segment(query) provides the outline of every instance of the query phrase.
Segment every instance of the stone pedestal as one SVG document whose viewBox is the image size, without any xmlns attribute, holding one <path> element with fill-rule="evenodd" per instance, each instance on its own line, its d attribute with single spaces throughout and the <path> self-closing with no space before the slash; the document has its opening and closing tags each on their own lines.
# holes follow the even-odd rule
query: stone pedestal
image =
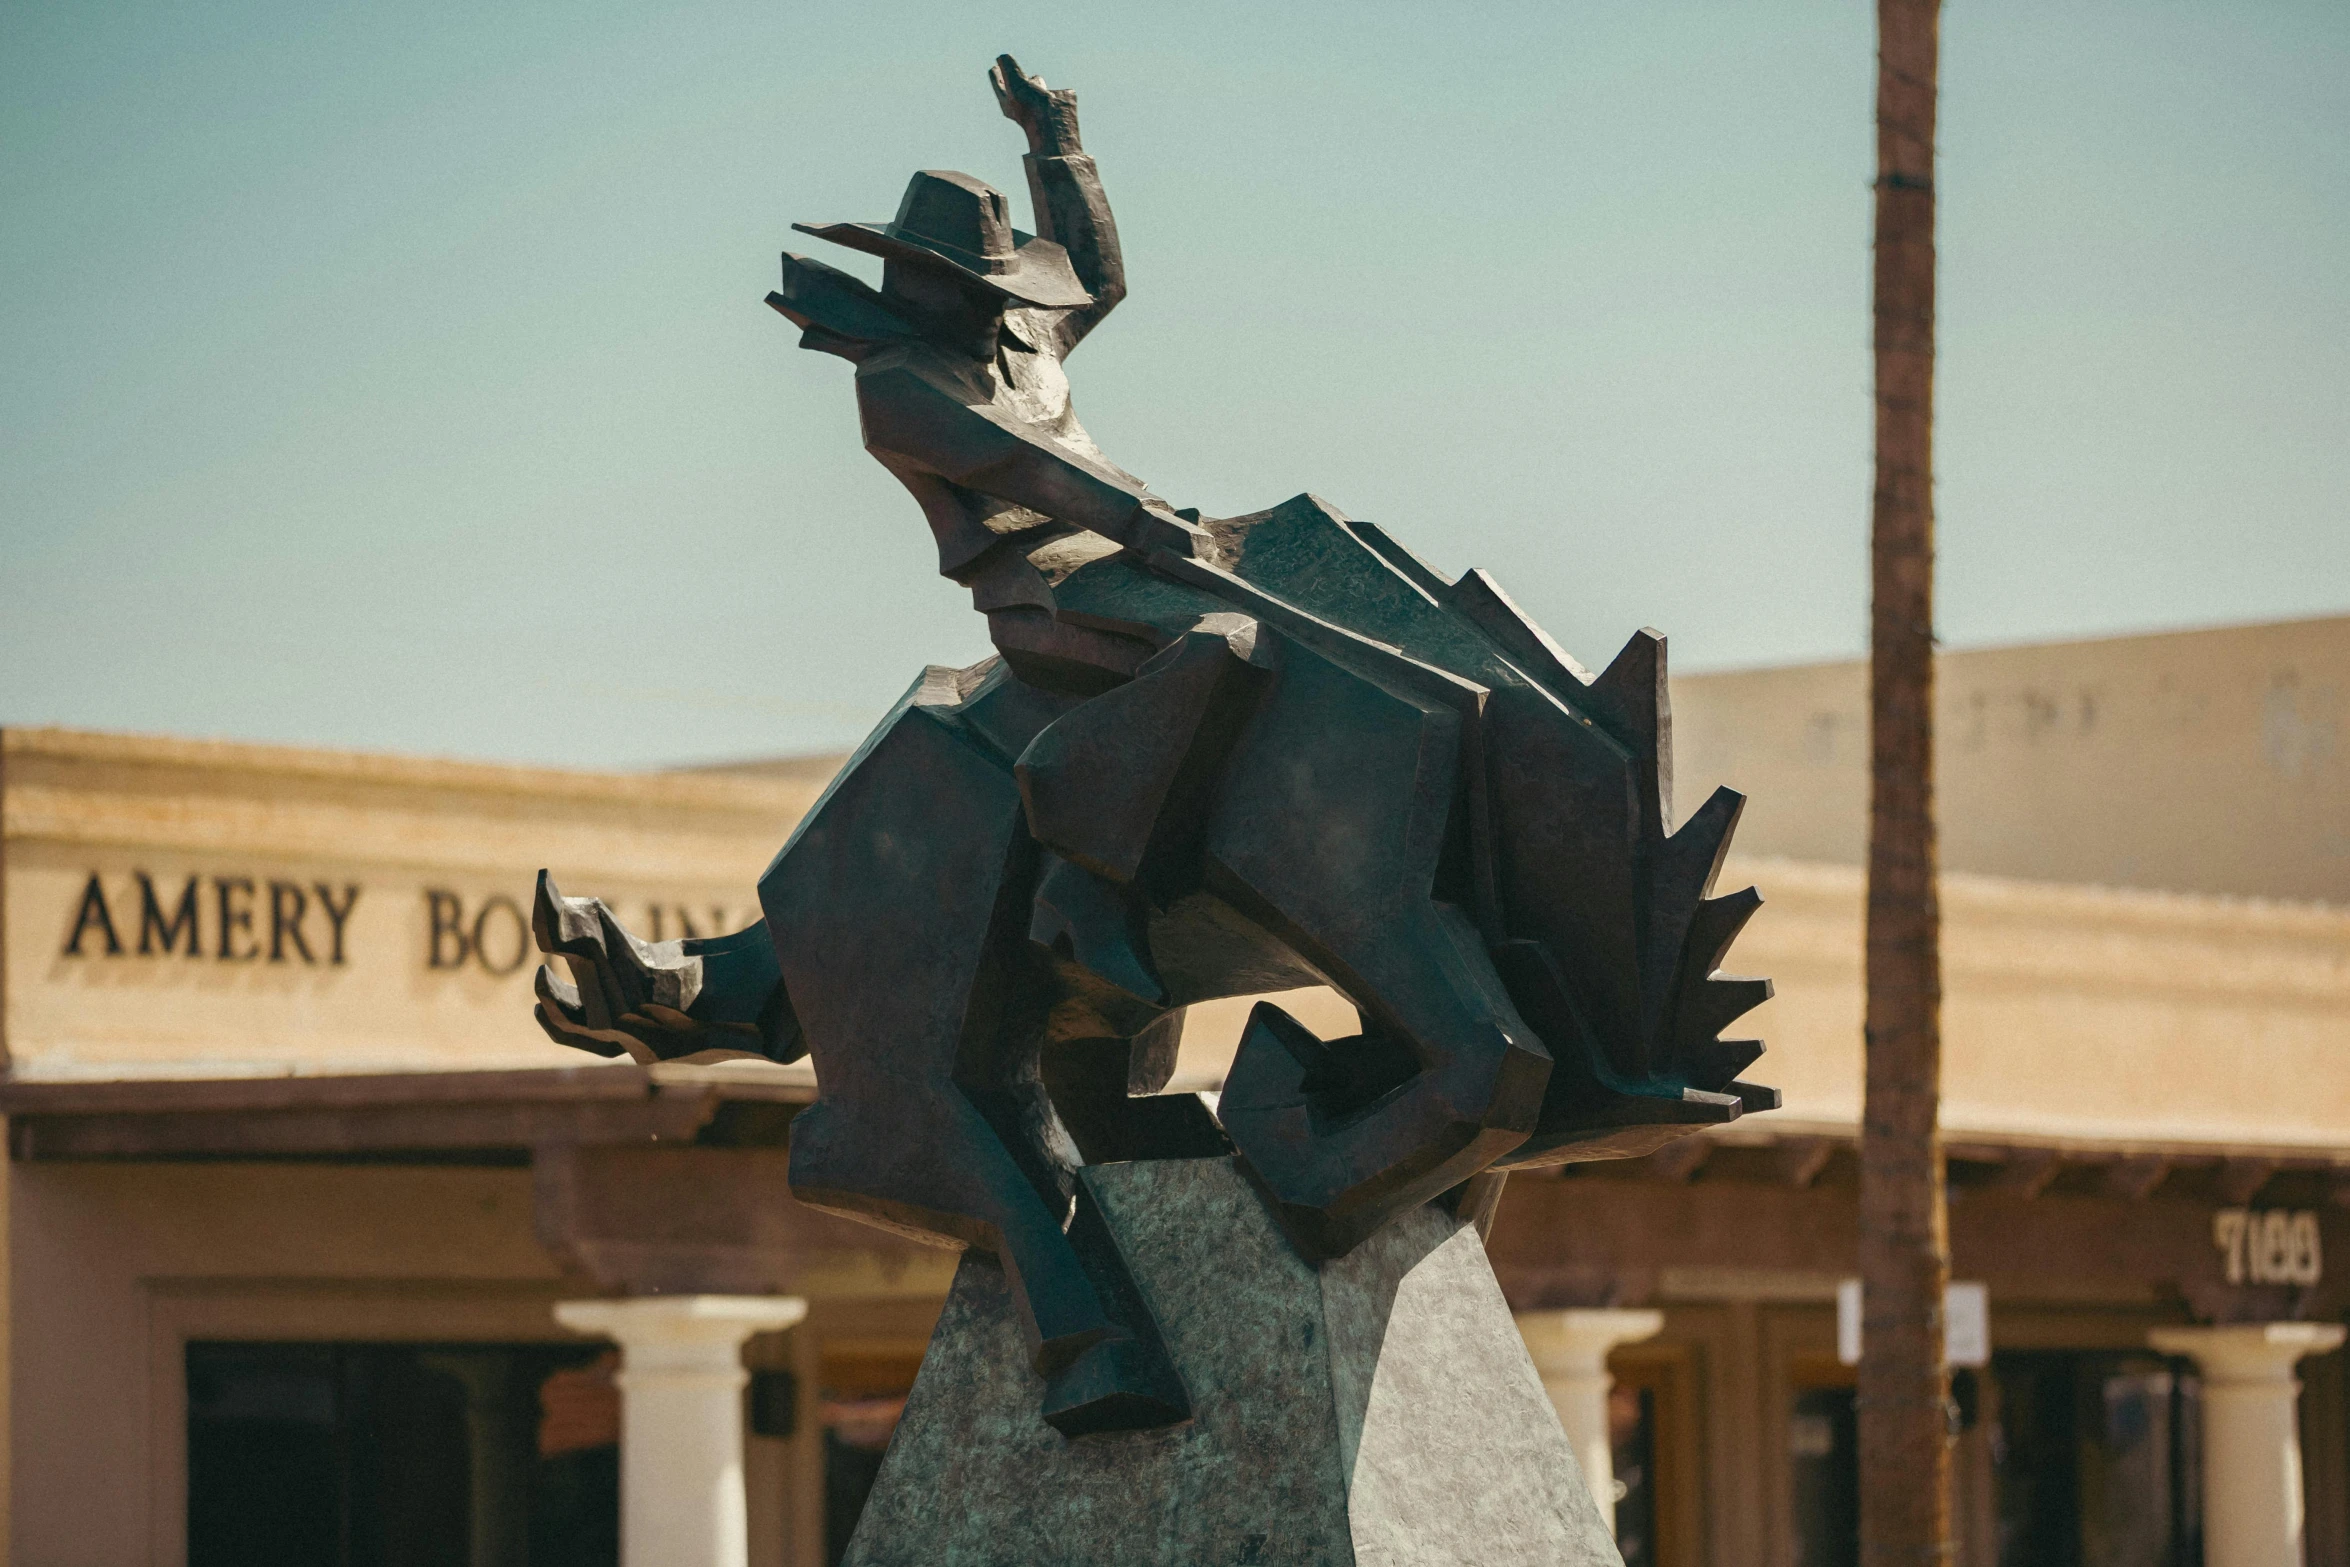
<svg viewBox="0 0 2350 1567">
<path fill-rule="evenodd" d="M 2204 1553 L 2206 1567 L 2303 1567 L 2305 1504 L 2298 1420 L 2299 1382 L 2292 1373 L 2301 1357 L 2338 1348 L 2346 1335 L 2343 1325 L 2318 1323 L 2258 1323 L 2235 1325 L 2157 1329 L 2149 1337 L 2154 1349 L 2194 1359 L 2201 1375 Z"/>
<path fill-rule="evenodd" d="M 621 1395 L 621 1567 L 746 1567 L 748 1551 L 746 1503 L 743 1480 L 742 1345 L 751 1334 L 788 1328 L 805 1316 L 806 1302 L 798 1298 L 694 1295 L 572 1301 L 556 1306 L 557 1320 L 574 1331 L 613 1339 L 621 1348 L 621 1368 L 614 1378 Z"/>
<path fill-rule="evenodd" d="M 1083 1172 L 1156 1315 L 1193 1404 L 1194 1420 L 1178 1428 L 1065 1440 L 1039 1418 L 1042 1384 L 1028 1367 L 1011 1295 L 997 1263 L 966 1257 L 847 1558 L 852 1567 L 1322 1567 L 1621 1567 L 1472 1227 L 1432 1208 L 1411 1213 L 1338 1262 L 1316 1269 L 1290 1247 L 1229 1159 L 1104 1165 Z"/>
<path fill-rule="evenodd" d="M 1613 1534 L 1616 1498 L 1608 1404 L 1613 1382 L 1606 1360 L 1615 1346 L 1651 1338 L 1663 1328 L 1662 1312 L 1641 1309 L 1595 1308 L 1533 1311 L 1518 1315 L 1517 1322 L 1539 1375 L 1572 1445 L 1600 1512 Z"/>
</svg>

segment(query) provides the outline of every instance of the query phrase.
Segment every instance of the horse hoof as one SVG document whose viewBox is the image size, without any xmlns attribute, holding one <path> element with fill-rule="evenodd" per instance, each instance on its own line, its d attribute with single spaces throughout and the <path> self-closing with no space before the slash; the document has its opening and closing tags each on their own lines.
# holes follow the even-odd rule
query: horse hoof
<svg viewBox="0 0 2350 1567">
<path fill-rule="evenodd" d="M 1133 1338 L 1113 1338 L 1095 1344 L 1047 1382 L 1042 1417 L 1065 1437 L 1151 1429 L 1180 1423 L 1192 1418 L 1188 1398 L 1171 1364 Z"/>
</svg>

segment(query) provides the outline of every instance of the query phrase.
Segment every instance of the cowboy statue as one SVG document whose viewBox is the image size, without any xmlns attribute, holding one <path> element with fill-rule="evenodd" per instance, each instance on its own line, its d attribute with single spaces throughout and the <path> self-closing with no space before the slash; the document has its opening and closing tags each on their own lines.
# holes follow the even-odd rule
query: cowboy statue
<svg viewBox="0 0 2350 1567">
<path fill-rule="evenodd" d="M 645 944 L 596 900 L 564 898 L 542 875 L 534 925 L 577 983 L 539 973 L 540 1019 L 558 1042 L 648 1061 L 726 1054 L 815 1062 L 819 1099 L 792 1124 L 791 1189 L 804 1202 L 1000 1260 L 1016 1294 L 1046 1420 L 1066 1435 L 1167 1425 L 1189 1414 L 1185 1386 L 1078 1169 L 1117 1160 L 1234 1157 L 1305 1255 L 1334 1259 L 1418 1204 L 1490 1209 L 1505 1170 L 1635 1154 L 1778 1099 L 1738 1077 L 1762 1046 L 1718 1036 L 1770 988 L 1715 972 L 1758 897 L 1709 896 L 1741 799 L 1722 789 L 1674 830 L 1662 640 L 1644 631 L 1598 676 L 1576 665 L 1481 572 L 1441 576 L 1380 530 L 1309 495 L 1236 519 L 1173 508 L 1100 452 L 1075 415 L 1063 362 L 1126 295 L 1118 236 L 1069 91 L 1051 89 L 1005 56 L 990 74 L 1002 112 L 1024 130 L 1037 233 L 1015 230 L 1005 195 L 965 173 L 916 173 L 893 221 L 798 226 L 883 261 L 880 287 L 788 253 L 773 304 L 813 347 L 852 361 L 864 442 L 922 506 L 946 576 L 970 589 L 999 655 L 965 670 L 928 669 L 801 822 L 758 884 L 764 920 L 728 937 Z M 1213 1113 L 1198 1095 L 1164 1095 L 1187 1004 L 1311 985 L 1334 986 L 1361 1014 L 1360 1034 L 1323 1041 L 1271 1002 L 1255 1007 Z"/>
<path fill-rule="evenodd" d="M 1165 548 L 1188 555 L 1199 529 L 1102 454 L 1075 415 L 1063 363 L 1127 293 L 1117 233 L 1093 159 L 1081 149 L 1074 92 L 1049 90 L 1006 57 L 990 73 L 1003 112 L 1024 129 L 1031 150 L 1024 160 L 1036 213 L 1036 236 L 1013 229 L 1006 196 L 967 174 L 924 170 L 912 177 L 893 222 L 797 224 L 799 231 L 884 258 L 880 293 L 817 261 L 786 255 L 783 290 L 770 302 L 805 329 L 802 343 L 857 363 L 856 390 L 866 447 L 916 496 L 937 541 L 941 573 L 970 589 L 998 650 L 1018 678 L 1044 689 L 1091 696 L 1130 679 L 1154 649 L 1137 638 L 1054 619 L 1052 586 L 1082 565 L 1125 552 Z"/>
</svg>

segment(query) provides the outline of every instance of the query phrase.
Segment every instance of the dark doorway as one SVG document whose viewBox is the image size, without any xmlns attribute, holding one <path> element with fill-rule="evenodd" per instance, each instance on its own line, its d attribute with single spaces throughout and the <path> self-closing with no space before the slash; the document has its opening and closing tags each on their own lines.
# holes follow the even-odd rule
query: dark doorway
<svg viewBox="0 0 2350 1567">
<path fill-rule="evenodd" d="M 1656 1396 L 1653 1388 L 1620 1383 L 1610 1390 L 1608 1405 L 1611 1459 L 1614 1474 L 1616 1541 L 1626 1567 L 1657 1567 L 1659 1558 L 1657 1546 Z"/>
<path fill-rule="evenodd" d="M 1850 1386 L 1807 1387 L 1796 1391 L 1789 1417 L 1788 1446 L 1792 1484 L 1792 1517 L 1797 1567 L 1858 1567 L 1859 1503 L 1855 1393 Z"/>
<path fill-rule="evenodd" d="M 2198 1382 L 2188 1364 L 2144 1353 L 2012 1352 L 1994 1356 L 1988 1418 L 1997 1502 L 2000 1567 L 2201 1567 Z"/>
<path fill-rule="evenodd" d="M 923 1347 L 919 1342 L 900 1345 L 827 1346 L 821 1362 L 821 1412 L 824 1454 L 826 1562 L 835 1566 L 844 1559 L 922 1361 Z"/>
<path fill-rule="evenodd" d="M 193 1343 L 187 1347 L 188 1560 L 192 1567 L 524 1567 L 594 1567 L 617 1562 L 618 1474 L 616 1394 L 606 1421 L 595 1383 L 609 1393 L 609 1352 L 596 1345 L 449 1345 Z"/>
<path fill-rule="evenodd" d="M 1981 1420 L 1991 1456 L 1998 1567 L 2202 1567 L 2198 1385 L 2190 1365 L 2147 1353 L 2054 1351 L 1997 1353 L 1987 1373 L 1960 1373 L 1953 1410 L 1963 1423 Z M 1806 1388 L 1795 1394 L 1788 1432 L 1796 1561 L 1802 1567 L 1845 1567 L 1858 1561 L 1857 1433 L 1851 1388 Z"/>
</svg>

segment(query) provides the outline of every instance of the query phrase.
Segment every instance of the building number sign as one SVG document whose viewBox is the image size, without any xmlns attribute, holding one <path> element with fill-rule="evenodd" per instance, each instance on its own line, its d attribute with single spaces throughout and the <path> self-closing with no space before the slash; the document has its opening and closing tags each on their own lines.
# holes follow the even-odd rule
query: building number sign
<svg viewBox="0 0 2350 1567">
<path fill-rule="evenodd" d="M 2321 1280 L 2323 1263 L 2318 1214 L 2312 1210 L 2228 1208 L 2214 1215 L 2213 1242 L 2222 1256 L 2226 1282 L 2231 1285 L 2315 1285 Z"/>
</svg>

